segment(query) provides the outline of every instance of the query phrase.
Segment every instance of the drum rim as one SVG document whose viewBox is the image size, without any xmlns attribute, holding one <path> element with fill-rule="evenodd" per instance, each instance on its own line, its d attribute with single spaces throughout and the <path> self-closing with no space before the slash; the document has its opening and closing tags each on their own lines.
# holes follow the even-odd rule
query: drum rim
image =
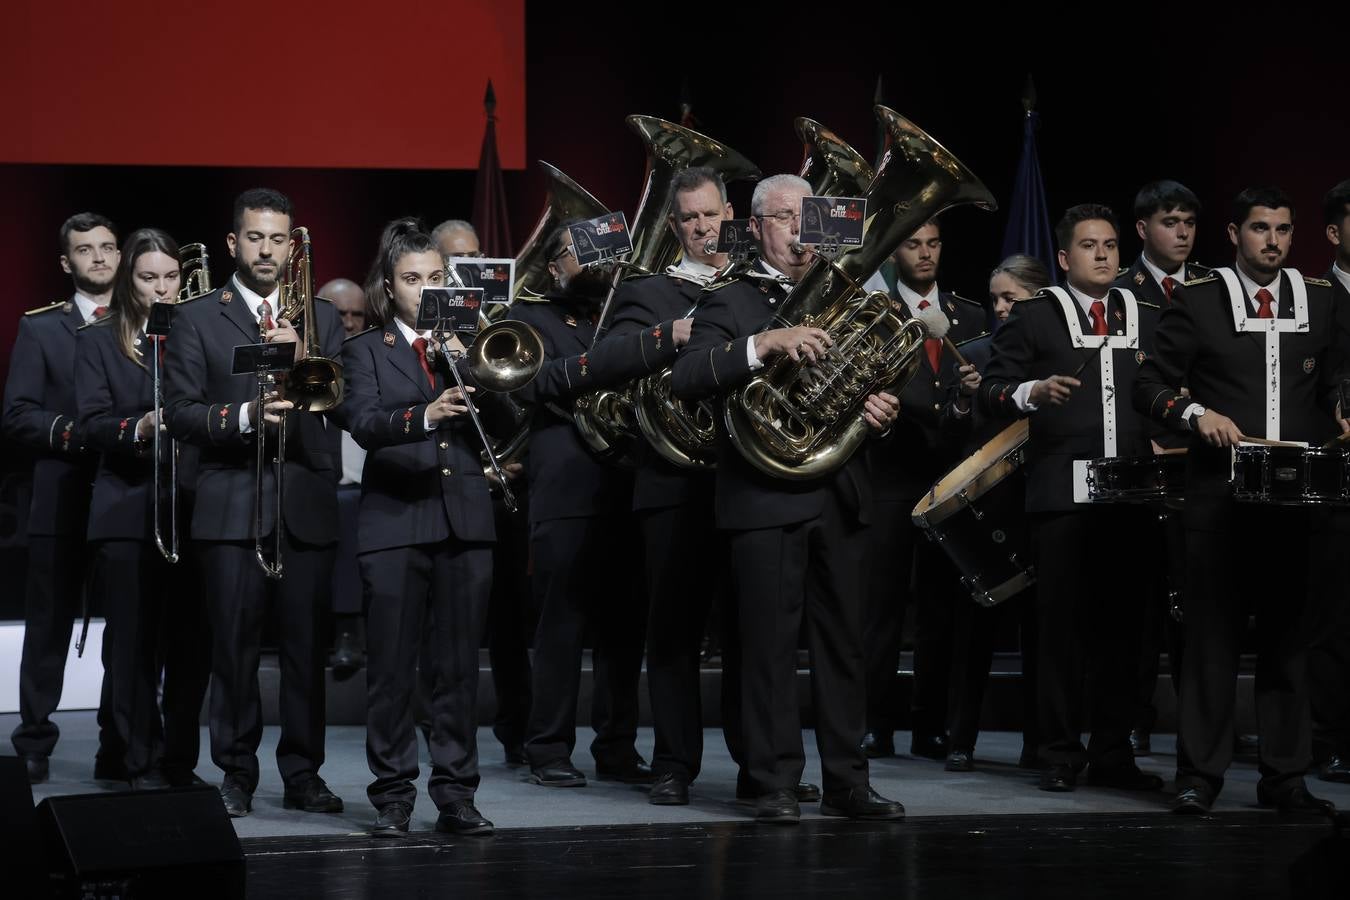
<svg viewBox="0 0 1350 900">
<path fill-rule="evenodd" d="M 932 527 L 955 515 L 964 505 L 960 498 L 964 492 L 967 500 L 979 499 L 999 484 L 1021 465 L 1021 460 L 1009 459 L 1026 445 L 1029 434 L 1029 421 L 1023 418 L 1007 426 L 949 472 L 943 475 L 916 504 L 911 513 L 912 521 L 921 527 Z M 977 470 L 954 483 L 940 496 L 937 488 L 968 464 L 986 454 L 993 458 Z M 977 488 L 973 491 L 965 490 L 973 484 Z M 993 452 L 997 448 L 997 457 Z"/>
</svg>

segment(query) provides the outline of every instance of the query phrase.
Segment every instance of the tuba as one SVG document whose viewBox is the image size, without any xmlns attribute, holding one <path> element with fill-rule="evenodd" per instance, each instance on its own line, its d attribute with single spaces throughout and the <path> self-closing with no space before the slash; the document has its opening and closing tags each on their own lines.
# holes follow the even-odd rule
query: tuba
<svg viewBox="0 0 1350 900">
<path fill-rule="evenodd" d="M 606 213 L 608 209 L 583 188 L 560 170 L 541 159 L 538 164 L 549 178 L 545 206 L 535 227 L 516 258 L 512 297 L 513 303 L 519 300 L 537 300 L 543 297 L 552 283 L 545 251 L 549 238 L 562 222 L 573 218 L 590 219 Z M 493 317 L 498 318 L 504 313 L 504 309 Z"/>
<path fill-rule="evenodd" d="M 657 454 L 679 468 L 713 468 L 716 452 L 716 410 L 712 401 L 685 401 L 674 397 L 670 388 L 671 370 L 667 368 L 639 379 L 632 389 L 634 418 L 642 435 Z M 863 157 L 833 132 L 812 118 L 800 117 L 793 123 L 805 150 L 799 175 L 808 181 L 815 196 L 862 196 L 875 176 L 872 168 Z M 721 277 L 734 277 L 730 271 Z"/>
<path fill-rule="evenodd" d="M 152 441 L 153 475 L 153 532 L 156 548 L 169 563 L 176 563 L 179 559 L 178 501 L 177 494 L 178 451 L 177 442 L 161 435 L 162 427 L 156 427 Z M 172 302 L 179 303 L 194 299 L 211 291 L 208 250 L 204 244 L 196 243 L 180 247 L 180 269 L 183 286 Z M 163 386 L 160 357 L 165 335 L 158 334 L 151 337 L 155 347 L 151 355 L 153 407 L 157 414 L 163 407 Z M 168 493 L 168 531 L 166 535 L 162 521 L 164 504 L 162 497 Z M 168 483 L 167 492 L 163 485 L 167 469 Z M 167 465 L 164 459 L 167 448 Z"/>
<path fill-rule="evenodd" d="M 747 461 L 769 475 L 796 481 L 819 477 L 844 465 L 867 435 L 868 427 L 860 412 L 867 395 L 883 390 L 896 394 L 914 373 L 923 341 L 944 331 L 941 324 L 901 315 L 885 292 L 866 293 L 861 285 L 920 225 L 954 205 L 971 204 L 990 210 L 997 208 L 993 196 L 965 166 L 929 135 L 891 109 L 877 105 L 876 114 L 887 129 L 889 145 L 867 194 L 866 239 L 861 246 L 846 250 L 835 260 L 819 257 L 785 299 L 769 327 L 807 325 L 824 329 L 834 341 L 826 356 L 813 366 L 784 357 L 771 363 L 726 397 L 722 416 L 732 444 Z"/>
<path fill-rule="evenodd" d="M 661 271 L 679 258 L 680 243 L 665 222 L 674 196 L 673 179 L 676 173 L 689 167 L 708 167 L 719 173 L 725 182 L 759 178 L 759 169 L 738 152 L 698 132 L 656 117 L 633 115 L 626 120 L 647 148 L 647 166 L 643 189 L 630 231 L 633 249 L 628 260 L 620 264 L 599 318 L 594 340 L 602 340 L 610 322 L 614 295 L 622 278 L 654 274 Z M 576 397 L 573 419 L 583 441 L 602 461 L 626 462 L 637 429 L 631 383 L 611 388 L 604 388 Z"/>
<path fill-rule="evenodd" d="M 322 412 L 332 409 L 341 402 L 343 390 L 342 365 L 334 360 L 321 356 L 313 290 L 311 244 L 307 228 L 298 227 L 292 230 L 292 244 L 278 285 L 277 318 L 304 322 L 304 333 L 295 363 L 290 370 L 279 377 L 270 373 L 260 377 L 257 401 L 259 432 L 264 430 L 262 411 L 268 391 L 274 387 L 282 389 L 297 411 Z M 255 559 L 268 577 L 279 580 L 283 574 L 282 547 L 282 517 L 284 494 L 284 465 L 286 445 L 286 419 L 284 415 L 276 429 L 274 468 L 274 559 L 269 563 L 262 545 L 263 504 L 265 499 L 263 475 L 267 442 L 261 432 L 257 440 L 254 504 Z"/>
</svg>

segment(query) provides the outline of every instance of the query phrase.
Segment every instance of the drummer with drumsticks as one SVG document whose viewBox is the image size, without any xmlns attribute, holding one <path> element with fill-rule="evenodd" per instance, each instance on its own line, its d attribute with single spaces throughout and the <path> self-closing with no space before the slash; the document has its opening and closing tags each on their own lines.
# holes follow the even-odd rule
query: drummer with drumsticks
<svg viewBox="0 0 1350 900">
<path fill-rule="evenodd" d="M 1324 814 L 1333 806 L 1308 792 L 1303 776 L 1311 761 L 1306 662 L 1309 639 L 1309 540 L 1321 525 L 1308 505 L 1243 489 L 1235 499 L 1234 473 L 1244 485 L 1263 481 L 1274 490 L 1287 490 L 1309 467 L 1282 464 L 1265 475 L 1242 471 L 1265 464 L 1276 453 L 1317 455 L 1298 446 L 1316 447 L 1350 428 L 1341 417 L 1336 394 L 1344 368 L 1346 335 L 1335 327 L 1331 284 L 1284 267 L 1294 230 L 1294 203 L 1280 188 L 1247 188 L 1235 198 L 1227 233 L 1236 250 L 1236 264 L 1178 288 L 1157 327 L 1155 354 L 1143 364 L 1134 388 L 1134 407 L 1170 429 L 1190 432 L 1183 518 L 1187 551 L 1186 646 L 1180 679 L 1177 790 L 1172 809 L 1181 814 L 1208 814 L 1220 790 L 1233 754 L 1235 691 L 1241 638 L 1250 612 L 1257 614 L 1258 661 L 1255 687 L 1260 746 L 1259 803 L 1285 813 Z"/>
<path fill-rule="evenodd" d="M 1038 732 L 1043 770 L 1039 787 L 1051 792 L 1072 792 L 1085 765 L 1089 784 L 1132 790 L 1159 790 L 1163 780 L 1136 767 L 1129 741 L 1135 675 L 1138 665 L 1146 566 L 1141 566 L 1156 526 L 1143 506 L 1089 504 L 1086 462 L 1107 457 L 1151 455 L 1149 423 L 1129 405 L 1135 376 L 1151 347 L 1158 309 L 1135 298 L 1129 290 L 1111 288 L 1120 261 L 1115 213 L 1100 204 L 1082 204 L 1068 209 L 1056 228 L 1059 265 L 1067 274 L 1067 287 L 1052 287 L 1014 305 L 1008 320 L 993 336 L 991 360 L 977 396 L 986 415 L 1029 418 L 1025 457 L 1026 507 L 1036 574 Z M 1086 749 L 1080 739 L 1087 716 L 1081 701 L 1089 668 L 1092 677 L 1091 738 Z"/>
</svg>

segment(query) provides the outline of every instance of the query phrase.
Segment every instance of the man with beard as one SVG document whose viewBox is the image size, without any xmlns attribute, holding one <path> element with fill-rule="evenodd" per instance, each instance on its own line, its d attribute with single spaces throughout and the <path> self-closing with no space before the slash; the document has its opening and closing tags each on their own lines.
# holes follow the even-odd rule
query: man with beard
<svg viewBox="0 0 1350 900">
<path fill-rule="evenodd" d="M 100 214 L 82 213 L 71 217 L 60 227 L 61 267 L 74 281 L 73 299 L 28 311 L 21 321 L 12 354 L 3 407 L 3 433 L 35 454 L 28 524 L 28 561 L 23 649 L 20 664 L 20 723 L 12 733 L 12 744 L 25 763 L 30 782 L 45 782 L 59 730 L 50 717 L 58 706 L 71 636 L 71 624 L 80 614 L 87 555 L 85 537 L 96 457 L 85 452 L 83 438 L 76 426 L 75 364 L 76 329 L 106 314 L 120 257 L 114 225 Z M 110 680 L 105 678 L 99 712 L 100 744 L 93 773 L 97 780 L 124 780 L 123 748 L 110 719 Z M 105 660 L 111 636 L 104 632 Z"/>
<path fill-rule="evenodd" d="M 584 787 L 586 776 L 572 763 L 582 653 L 588 627 L 594 635 L 592 725 L 597 734 L 591 745 L 598 778 L 649 784 L 652 771 L 635 749 L 644 617 L 635 565 L 640 552 L 630 521 L 632 475 L 594 460 L 580 439 L 572 420 L 573 398 L 592 388 L 588 351 L 609 282 L 607 269 L 577 265 L 569 228 L 576 220 L 562 223 L 548 241 L 547 254 L 555 286 L 541 301 L 515 305 L 511 317 L 536 327 L 543 339 L 546 361 L 540 373 L 519 395 L 535 407 L 526 466 L 529 495 L 530 546 L 533 563 L 531 586 L 539 614 L 532 674 L 532 703 L 524 743 L 532 783 L 555 787 Z"/>
<path fill-rule="evenodd" d="M 756 798 L 755 819 L 765 823 L 794 824 L 800 820 L 801 782 L 805 761 L 796 689 L 798 641 L 804 619 L 811 653 L 811 684 L 823 778 L 820 810 L 823 815 L 885 820 L 903 819 L 904 806 L 879 796 L 870 786 L 867 760 L 860 747 L 865 716 L 863 649 L 863 568 L 870 500 L 866 461 L 860 452 L 835 473 L 802 482 L 771 478 L 752 466 L 722 437 L 716 474 L 714 508 L 717 527 L 728 530 L 742 654 L 742 726 L 747 787 Z M 764 330 L 791 289 L 809 268 L 813 258 L 799 246 L 801 199 L 810 193 L 809 184 L 795 175 L 776 175 L 759 182 L 751 199 L 751 233 L 760 246 L 761 259 L 740 276 L 712 289 L 695 314 L 689 343 L 677 357 L 671 380 L 676 397 L 693 401 L 732 390 L 765 365 L 783 356 L 812 363 L 824 357 L 831 338 L 820 328 L 802 326 Z M 869 395 L 861 414 L 871 428 L 879 433 L 896 420 L 897 398 L 885 393 Z"/>
<path fill-rule="evenodd" d="M 1337 329 L 1331 284 L 1282 267 L 1292 242 L 1294 211 L 1291 199 L 1276 187 L 1246 189 L 1235 198 L 1227 233 L 1237 252 L 1236 265 L 1180 288 L 1157 327 L 1155 355 L 1144 363 L 1134 386 L 1134 407 L 1175 431 L 1190 433 L 1183 517 L 1187 552 L 1185 624 L 1187 635 L 1180 680 L 1177 787 L 1172 809 L 1179 814 L 1208 814 L 1220 790 L 1233 755 L 1235 692 L 1241 639 L 1250 613 L 1257 614 L 1256 710 L 1260 729 L 1258 803 L 1286 813 L 1325 814 L 1333 805 L 1310 794 L 1303 779 L 1312 759 L 1307 684 L 1310 512 L 1306 507 L 1234 502 L 1231 485 L 1235 448 L 1247 438 L 1320 444 L 1350 428 L 1339 416 L 1337 390 L 1343 371 L 1343 335 Z"/>
<path fill-rule="evenodd" d="M 276 755 L 284 786 L 283 806 L 313 812 L 341 812 L 343 805 L 317 774 L 324 760 L 325 701 L 322 629 L 329 597 L 338 532 L 336 489 L 340 456 L 338 428 L 321 414 L 297 411 L 279 388 L 260 400 L 257 377 L 231 375 L 234 346 L 248 343 L 300 341 L 299 329 L 316 329 L 320 353 L 331 360 L 340 354 L 343 327 L 331 302 L 314 302 L 315 322 L 292 323 L 278 316 L 279 284 L 291 245 L 292 207 L 286 196 L 266 188 L 247 190 L 235 200 L 232 231 L 226 240 L 237 269 L 223 286 L 180 310 L 170 337 L 164 364 L 167 423 L 172 436 L 201 448 L 191 532 L 200 562 L 213 641 L 210 716 L 211 758 L 225 772 L 220 791 L 227 811 L 233 817 L 249 815 L 259 776 L 257 750 L 263 732 L 258 670 L 264 613 L 269 596 L 278 607 L 281 679 L 280 700 L 281 733 Z M 263 503 L 262 525 L 254 525 L 257 440 L 274 446 L 281 417 L 286 416 L 285 492 L 279 521 L 269 500 Z M 255 558 L 255 538 L 270 556 L 279 536 L 284 575 L 278 580 L 267 579 Z M 261 488 L 269 499 L 278 488 L 270 462 L 265 462 Z"/>
</svg>

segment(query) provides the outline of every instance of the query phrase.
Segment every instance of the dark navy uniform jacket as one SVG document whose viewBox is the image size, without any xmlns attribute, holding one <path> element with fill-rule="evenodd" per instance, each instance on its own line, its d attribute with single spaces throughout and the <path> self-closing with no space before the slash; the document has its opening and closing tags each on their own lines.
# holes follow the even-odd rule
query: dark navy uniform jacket
<svg viewBox="0 0 1350 900">
<path fill-rule="evenodd" d="M 29 312 L 20 321 L 4 395 L 3 434 L 34 453 L 31 506 L 26 530 L 32 535 L 84 536 L 87 524 L 90 495 L 96 461 L 95 454 L 85 451 L 83 435 L 78 430 L 75 378 L 76 331 L 85 321 L 74 302 L 64 302 Z"/>
</svg>

